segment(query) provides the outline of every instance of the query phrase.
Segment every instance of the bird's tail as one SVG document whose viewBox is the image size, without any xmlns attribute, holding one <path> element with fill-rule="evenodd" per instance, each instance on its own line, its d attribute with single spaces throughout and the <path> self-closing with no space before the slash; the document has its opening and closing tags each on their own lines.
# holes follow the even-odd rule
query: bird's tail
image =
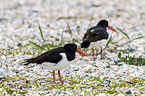
<svg viewBox="0 0 145 96">
<path fill-rule="evenodd" d="M 90 46 L 90 42 L 88 41 L 83 41 L 81 44 L 81 48 L 88 48 Z"/>
<path fill-rule="evenodd" d="M 30 58 L 32 59 L 25 59 L 25 63 L 24 61 L 23 65 L 29 65 L 31 63 L 35 63 L 35 58 Z"/>
</svg>

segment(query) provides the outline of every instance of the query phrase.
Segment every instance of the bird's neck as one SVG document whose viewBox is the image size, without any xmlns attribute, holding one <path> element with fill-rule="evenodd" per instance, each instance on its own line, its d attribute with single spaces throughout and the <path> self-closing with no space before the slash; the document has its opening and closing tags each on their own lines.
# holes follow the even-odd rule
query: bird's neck
<svg viewBox="0 0 145 96">
<path fill-rule="evenodd" d="M 70 61 L 74 60 L 75 58 L 75 53 L 69 53 L 71 52 L 67 53 L 66 54 L 67 60 Z"/>
</svg>

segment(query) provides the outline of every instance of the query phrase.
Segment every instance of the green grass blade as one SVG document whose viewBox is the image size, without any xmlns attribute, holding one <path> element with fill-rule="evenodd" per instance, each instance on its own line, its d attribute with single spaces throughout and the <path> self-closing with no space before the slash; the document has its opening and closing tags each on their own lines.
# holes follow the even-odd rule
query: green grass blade
<svg viewBox="0 0 145 96">
<path fill-rule="evenodd" d="M 106 45 L 107 48 L 108 46 L 111 42 L 112 40 L 112 36 L 111 36 L 108 41 Z"/>
<path fill-rule="evenodd" d="M 61 44 L 65 43 L 64 42 L 63 38 L 64 39 L 63 37 L 64 33 L 64 30 L 61 35 Z"/>
<path fill-rule="evenodd" d="M 121 52 L 118 53 L 118 58 L 121 58 Z"/>
<path fill-rule="evenodd" d="M 28 42 L 30 43 L 41 49 L 45 49 L 44 48 L 37 44 L 31 41 Z"/>
<path fill-rule="evenodd" d="M 44 43 L 47 48 L 48 49 L 49 49 L 45 41 L 42 30 L 40 24 L 38 22 L 39 29 L 41 36 L 42 39 Z"/>
<path fill-rule="evenodd" d="M 94 18 L 93 16 L 92 16 L 89 24 L 87 28 L 88 30 Z"/>
<path fill-rule="evenodd" d="M 104 49 L 103 47 L 103 50 L 105 50 L 112 41 L 115 36 L 113 37 L 112 38 L 112 33 L 111 35 Z M 98 53 L 101 54 L 101 52 Z"/>
<path fill-rule="evenodd" d="M 72 37 L 72 31 L 70 26 L 68 22 L 66 22 L 68 29 L 69 27 L 69 32 L 71 35 Z"/>
<path fill-rule="evenodd" d="M 117 26 L 117 29 L 123 33 L 128 39 L 130 39 L 128 35 L 126 35 L 128 34 L 124 32 L 119 28 Z"/>
<path fill-rule="evenodd" d="M 145 36 L 141 36 L 133 39 L 134 40 L 140 39 L 145 37 Z"/>
<path fill-rule="evenodd" d="M 126 44 L 133 42 L 132 41 L 140 39 L 145 37 L 145 36 L 142 36 L 135 38 L 124 43 L 120 45 L 117 46 L 122 46 Z"/>
<path fill-rule="evenodd" d="M 111 42 L 113 40 L 112 33 L 106 45 L 107 48 L 108 46 Z"/>
<path fill-rule="evenodd" d="M 105 50 L 115 37 L 116 36 L 112 37 L 112 32 L 111 35 L 104 49 L 102 50 Z M 101 53 L 100 51 L 99 55 Z"/>
<path fill-rule="evenodd" d="M 45 41 L 42 30 L 40 24 L 38 22 L 39 28 L 39 29 L 41 36 L 42 39 L 45 43 Z"/>
</svg>

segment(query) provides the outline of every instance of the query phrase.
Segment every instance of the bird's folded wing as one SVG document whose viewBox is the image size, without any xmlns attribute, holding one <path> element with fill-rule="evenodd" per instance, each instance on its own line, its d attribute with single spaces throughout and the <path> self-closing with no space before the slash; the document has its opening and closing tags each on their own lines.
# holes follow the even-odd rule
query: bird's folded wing
<svg viewBox="0 0 145 96">
<path fill-rule="evenodd" d="M 42 59 L 37 58 L 39 59 L 37 60 L 36 61 L 37 64 L 42 64 L 44 62 L 57 63 L 62 59 L 62 56 L 57 54 L 53 54 L 55 55 L 47 55 L 49 56 L 46 55 L 40 58 Z"/>
<path fill-rule="evenodd" d="M 58 54 L 51 55 L 47 54 L 49 55 L 42 55 L 38 57 L 29 59 L 26 59 L 24 66 L 25 65 L 29 65 L 27 64 L 34 63 L 41 64 L 45 62 L 54 63 L 58 63 L 62 58 L 62 56 Z"/>
</svg>

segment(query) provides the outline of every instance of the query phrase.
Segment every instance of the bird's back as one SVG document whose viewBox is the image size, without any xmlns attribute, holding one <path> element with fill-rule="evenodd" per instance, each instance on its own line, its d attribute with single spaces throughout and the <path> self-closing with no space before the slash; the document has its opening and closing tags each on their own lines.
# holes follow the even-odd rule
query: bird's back
<svg viewBox="0 0 145 96">
<path fill-rule="evenodd" d="M 89 47 L 91 42 L 93 42 L 100 41 L 104 39 L 108 39 L 108 34 L 106 30 L 107 29 L 101 26 L 93 26 L 95 27 L 90 27 L 92 28 L 88 29 L 83 38 L 83 41 L 81 45 L 82 48 L 88 48 Z"/>
<path fill-rule="evenodd" d="M 59 60 L 63 57 L 59 54 L 61 53 L 65 53 L 65 51 L 63 47 L 58 47 L 60 48 L 56 48 L 48 51 L 34 58 L 27 59 L 25 60 L 25 64 L 23 65 L 27 65 L 31 63 L 35 63 L 40 64 L 44 62 L 48 62 L 57 63 L 59 61 L 61 61 Z"/>
<path fill-rule="evenodd" d="M 89 40 L 91 42 L 100 40 L 104 39 L 108 39 L 108 34 L 106 30 L 107 29 L 101 26 L 93 26 L 95 27 L 90 27 L 92 28 L 88 29 L 83 38 L 83 40 Z"/>
</svg>

